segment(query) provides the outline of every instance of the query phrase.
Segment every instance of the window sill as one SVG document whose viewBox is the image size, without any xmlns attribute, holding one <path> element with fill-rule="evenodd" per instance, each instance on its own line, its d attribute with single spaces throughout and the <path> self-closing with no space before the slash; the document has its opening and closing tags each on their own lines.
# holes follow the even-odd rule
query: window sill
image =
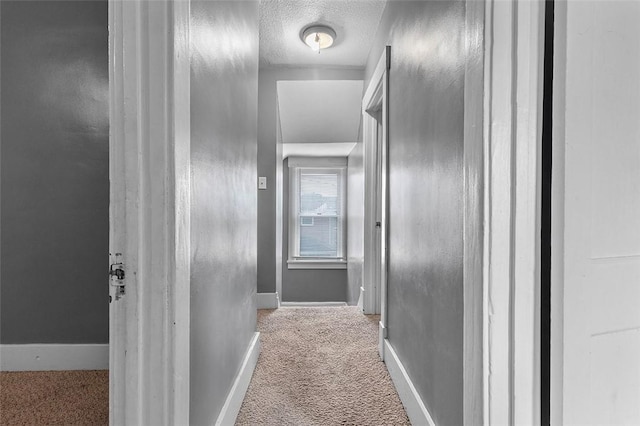
<svg viewBox="0 0 640 426">
<path fill-rule="evenodd" d="M 347 269 L 347 261 L 343 260 L 339 260 L 333 261 L 329 260 L 288 260 L 287 263 L 288 269 Z"/>
</svg>

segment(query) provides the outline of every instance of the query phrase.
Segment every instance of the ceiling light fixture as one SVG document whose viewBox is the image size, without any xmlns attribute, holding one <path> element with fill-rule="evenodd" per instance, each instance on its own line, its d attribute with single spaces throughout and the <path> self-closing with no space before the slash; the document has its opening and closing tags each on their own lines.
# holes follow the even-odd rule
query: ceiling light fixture
<svg viewBox="0 0 640 426">
<path fill-rule="evenodd" d="M 320 53 L 320 50 L 328 48 L 332 46 L 336 37 L 335 31 L 330 27 L 322 25 L 313 25 L 304 29 L 301 34 L 301 38 L 303 42 L 316 52 Z"/>
</svg>

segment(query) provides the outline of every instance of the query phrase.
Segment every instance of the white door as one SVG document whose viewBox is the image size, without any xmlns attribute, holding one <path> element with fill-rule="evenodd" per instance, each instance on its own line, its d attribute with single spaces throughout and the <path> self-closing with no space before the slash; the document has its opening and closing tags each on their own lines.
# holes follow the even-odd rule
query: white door
<svg viewBox="0 0 640 426">
<path fill-rule="evenodd" d="M 552 248 L 554 252 L 552 310 L 560 316 L 564 326 L 552 315 L 552 420 L 554 424 L 577 425 L 640 425 L 640 1 L 569 1 L 556 3 L 556 84 L 554 88 L 554 125 L 556 129 L 554 155 L 554 224 Z"/>
<path fill-rule="evenodd" d="M 390 47 L 387 45 L 378 63 L 363 98 L 363 124 L 365 184 L 364 252 L 364 313 L 369 314 L 381 314 L 379 350 L 382 356 L 383 340 L 386 335 L 386 291 L 387 269 L 387 189 L 388 176 L 387 165 L 387 136 L 388 98 L 387 94 L 388 82 L 388 67 L 390 60 Z"/>
<path fill-rule="evenodd" d="M 365 247 L 364 266 L 364 274 L 365 298 L 363 308 L 365 314 L 381 314 L 382 308 L 382 282 L 385 278 L 383 274 L 383 257 L 385 241 L 383 237 L 385 229 L 383 204 L 384 186 L 383 165 L 387 155 L 383 155 L 384 143 L 384 136 L 382 118 L 382 87 L 376 92 L 372 94 L 372 99 L 365 99 L 367 109 L 363 110 L 365 165 L 365 212 L 364 225 L 365 229 L 364 242 Z"/>
<path fill-rule="evenodd" d="M 189 2 L 173 1 L 165 2 L 110 0 L 109 6 L 110 86 L 110 345 L 109 412 L 111 425 L 160 425 L 189 424 L 189 336 L 190 194 L 189 23 Z"/>
<path fill-rule="evenodd" d="M 380 110 L 376 111 L 375 117 L 376 121 L 376 145 L 375 198 L 375 229 L 376 233 L 375 242 L 375 274 L 374 278 L 375 298 L 375 314 L 381 314 L 381 291 L 383 281 L 386 281 L 386 272 L 384 268 L 385 263 L 386 245 L 386 239 L 384 238 L 386 225 L 384 207 L 386 200 L 384 200 L 385 192 L 384 184 L 387 177 L 382 174 L 387 172 L 384 166 L 386 159 L 384 149 L 382 115 L 382 105 L 380 105 Z"/>
<path fill-rule="evenodd" d="M 380 313 L 379 332 L 379 354 L 384 360 L 384 340 L 387 336 L 387 316 L 386 307 L 387 285 L 387 262 L 388 178 L 388 78 L 388 71 L 390 60 L 390 46 L 386 46 L 373 74 L 363 99 L 363 120 L 365 159 L 365 216 L 364 220 L 365 232 L 364 280 L 367 290 L 365 304 L 365 313 Z"/>
<path fill-rule="evenodd" d="M 135 328 L 127 343 L 127 311 L 135 315 L 137 292 L 137 269 L 138 263 L 136 246 L 138 222 L 136 211 L 138 162 L 127 161 L 136 145 L 136 140 L 125 132 L 125 122 L 131 114 L 126 111 L 124 93 L 129 90 L 136 80 L 127 79 L 123 67 L 125 59 L 123 46 L 126 36 L 123 20 L 125 12 L 125 2 L 109 2 L 110 38 L 110 151 L 109 162 L 110 188 L 109 237 L 109 344 L 109 420 L 111 425 L 119 425 L 132 424 L 137 420 L 136 411 L 139 401 L 131 390 L 137 380 L 137 359 L 138 345 L 131 341 L 131 337 L 135 336 Z M 123 275 L 114 275 L 121 271 Z"/>
</svg>

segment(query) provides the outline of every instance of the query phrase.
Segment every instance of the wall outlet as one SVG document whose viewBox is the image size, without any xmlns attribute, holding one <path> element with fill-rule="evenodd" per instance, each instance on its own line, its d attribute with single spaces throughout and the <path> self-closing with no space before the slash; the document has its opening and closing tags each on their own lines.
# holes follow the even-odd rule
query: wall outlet
<svg viewBox="0 0 640 426">
<path fill-rule="evenodd" d="M 258 180 L 258 189 L 263 190 L 267 189 L 267 177 L 259 177 Z"/>
</svg>

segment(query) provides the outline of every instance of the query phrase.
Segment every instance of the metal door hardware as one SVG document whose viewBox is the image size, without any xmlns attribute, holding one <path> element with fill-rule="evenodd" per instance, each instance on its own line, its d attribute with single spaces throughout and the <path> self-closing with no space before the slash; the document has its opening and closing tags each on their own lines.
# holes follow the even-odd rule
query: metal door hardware
<svg viewBox="0 0 640 426">
<path fill-rule="evenodd" d="M 124 266 L 121 262 L 116 264 L 111 264 L 109 273 L 110 277 L 115 277 L 117 281 L 121 281 L 124 280 L 125 276 Z"/>
<path fill-rule="evenodd" d="M 118 258 L 122 256 L 120 253 L 116 253 L 116 262 L 110 265 L 109 273 L 110 281 L 111 285 L 117 287 L 115 297 L 116 301 L 120 299 L 125 293 L 125 285 L 124 281 L 125 277 L 125 270 L 123 262 L 117 262 Z"/>
</svg>

